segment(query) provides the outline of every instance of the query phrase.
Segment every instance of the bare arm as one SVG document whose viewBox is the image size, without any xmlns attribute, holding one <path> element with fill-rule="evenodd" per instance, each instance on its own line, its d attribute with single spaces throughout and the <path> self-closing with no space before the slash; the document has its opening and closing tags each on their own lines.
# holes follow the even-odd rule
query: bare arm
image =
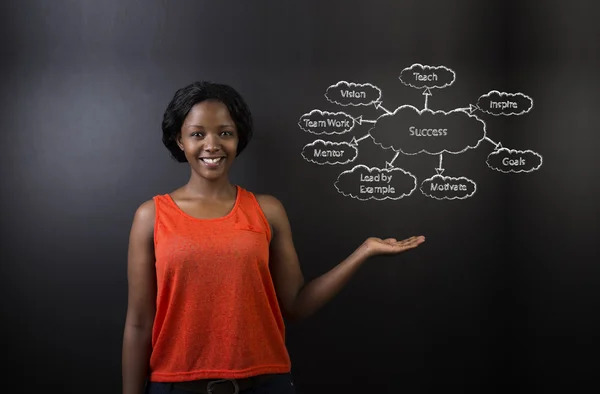
<svg viewBox="0 0 600 394">
<path fill-rule="evenodd" d="M 270 263 L 272 276 L 282 310 L 286 317 L 293 320 L 297 320 L 310 316 L 334 297 L 344 286 L 359 268 L 369 257 L 382 254 L 396 254 L 416 247 L 424 241 L 424 236 L 413 237 L 400 241 L 390 238 L 384 240 L 373 237 L 367 239 L 352 253 L 348 257 L 324 274 L 305 284 L 303 276 L 293 242 L 291 227 L 283 205 L 273 197 L 261 194 L 258 199 L 261 206 L 273 228 L 273 236 L 270 248 Z"/>
<path fill-rule="evenodd" d="M 130 234 L 128 254 L 128 305 L 124 332 L 122 354 L 122 394 L 142 394 L 149 370 L 149 362 L 151 351 L 151 336 L 155 313 L 156 281 L 154 262 L 153 234 L 155 210 L 154 204 L 152 200 L 142 204 L 135 213 Z"/>
</svg>

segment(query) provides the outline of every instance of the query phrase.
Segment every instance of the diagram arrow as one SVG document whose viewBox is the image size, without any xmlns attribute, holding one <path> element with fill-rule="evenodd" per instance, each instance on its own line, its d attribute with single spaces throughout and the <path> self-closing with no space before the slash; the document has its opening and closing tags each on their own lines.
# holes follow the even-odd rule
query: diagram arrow
<svg viewBox="0 0 600 394">
<path fill-rule="evenodd" d="M 393 165 L 393 163 L 399 155 L 400 153 L 400 151 L 396 151 L 395 155 L 394 156 L 390 161 L 386 161 L 386 169 L 391 169 L 396 168 Z"/>
<path fill-rule="evenodd" d="M 381 105 L 382 102 L 378 100 L 373 103 L 374 104 L 376 109 L 380 109 L 384 111 L 388 114 L 392 114 L 392 112 L 391 112 L 385 108 Z"/>
<path fill-rule="evenodd" d="M 374 120 L 366 120 L 362 118 L 362 115 L 358 116 L 360 117 L 354 118 L 354 121 L 360 125 L 364 122 L 365 123 L 372 123 L 374 124 L 378 121 Z"/>
<path fill-rule="evenodd" d="M 359 142 L 371 136 L 370 134 L 366 134 L 366 135 L 357 139 L 354 137 L 352 137 L 352 139 L 349 144 L 352 146 L 357 146 Z"/>
<path fill-rule="evenodd" d="M 424 109 L 428 109 L 428 97 L 432 95 L 431 91 L 429 87 L 426 87 L 423 93 L 423 94 L 425 97 L 425 102 Z"/>
<path fill-rule="evenodd" d="M 474 114 L 472 113 L 480 108 L 475 105 L 471 104 L 469 104 L 469 107 L 459 108 L 457 110 L 468 112 L 470 114 Z"/>
<path fill-rule="evenodd" d="M 490 139 L 489 137 L 485 136 L 484 139 L 488 141 L 494 145 L 495 146 L 495 150 L 498 150 L 502 148 L 503 146 L 502 147 L 501 143 L 497 143 Z"/>
<path fill-rule="evenodd" d="M 443 159 L 443 154 L 440 153 L 439 158 L 439 164 L 438 168 L 435 168 L 435 170 L 438 175 L 442 175 L 444 171 L 444 169 L 442 165 Z"/>
</svg>

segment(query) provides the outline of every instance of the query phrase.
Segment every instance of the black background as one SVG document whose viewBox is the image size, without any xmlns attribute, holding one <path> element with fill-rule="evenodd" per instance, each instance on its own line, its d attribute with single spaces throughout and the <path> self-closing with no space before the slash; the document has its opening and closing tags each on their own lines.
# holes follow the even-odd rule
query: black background
<svg viewBox="0 0 600 394">
<path fill-rule="evenodd" d="M 254 192 L 273 194 L 286 205 L 304 274 L 308 281 L 332 268 L 369 236 L 402 238 L 424 233 L 427 243 L 405 255 L 369 260 L 335 299 L 308 320 L 288 325 L 288 341 L 298 393 L 440 393 L 453 388 L 462 393 L 579 392 L 588 383 L 597 390 L 600 262 L 598 250 L 599 190 L 597 117 L 599 68 L 597 6 L 591 1 L 269 1 L 15 1 L 2 1 L 1 119 L 2 225 L 1 283 L 4 377 L 19 386 L 13 392 L 120 393 L 122 336 L 127 300 L 126 257 L 129 230 L 136 206 L 156 194 L 168 192 L 188 181 L 188 166 L 171 161 L 161 141 L 161 115 L 176 89 L 201 78 L 231 84 L 245 96 L 256 118 L 256 137 L 237 161 L 231 179 Z M 477 183 L 477 193 L 462 201 L 435 200 L 418 193 L 396 201 L 361 201 L 340 195 L 333 185 L 339 173 L 358 163 L 381 168 L 394 155 L 363 139 L 353 165 L 321 166 L 302 159 L 302 148 L 316 138 L 297 127 L 299 117 L 313 109 L 340 111 L 323 97 L 327 87 L 341 80 L 372 83 L 382 90 L 384 107 L 391 110 L 407 103 L 421 108 L 424 95 L 398 81 L 402 70 L 414 63 L 445 65 L 457 73 L 453 86 L 433 90 L 428 107 L 446 110 L 467 106 L 491 90 L 521 92 L 533 98 L 534 108 L 526 115 L 506 117 L 484 116 L 488 137 L 508 148 L 535 151 L 545 158 L 541 169 L 528 174 L 502 174 L 484 164 L 494 145 L 483 141 L 477 149 L 444 157 L 445 175 L 465 176 Z M 437 156 L 399 156 L 395 163 L 422 180 L 435 174 Z M 369 119 L 381 113 L 373 107 L 346 108 L 349 114 Z M 333 140 L 342 141 L 366 134 L 369 124 Z"/>
</svg>

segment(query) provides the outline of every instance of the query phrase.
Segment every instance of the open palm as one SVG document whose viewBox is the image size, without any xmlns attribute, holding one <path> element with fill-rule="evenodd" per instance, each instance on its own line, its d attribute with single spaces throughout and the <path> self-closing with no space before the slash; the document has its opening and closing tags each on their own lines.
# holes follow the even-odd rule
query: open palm
<svg viewBox="0 0 600 394">
<path fill-rule="evenodd" d="M 417 247 L 425 241 L 425 236 L 414 236 L 409 238 L 399 241 L 394 238 L 383 239 L 375 237 L 370 237 L 365 241 L 365 245 L 369 254 L 371 255 L 394 254 L 400 253 Z"/>
</svg>

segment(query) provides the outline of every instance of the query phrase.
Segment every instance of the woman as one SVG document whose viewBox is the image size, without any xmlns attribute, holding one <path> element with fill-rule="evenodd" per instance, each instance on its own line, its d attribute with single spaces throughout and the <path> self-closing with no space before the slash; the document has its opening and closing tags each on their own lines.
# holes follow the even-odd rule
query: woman
<svg viewBox="0 0 600 394">
<path fill-rule="evenodd" d="M 227 85 L 197 82 L 178 90 L 165 111 L 162 124 L 164 144 L 177 161 L 189 163 L 191 175 L 187 184 L 168 194 L 158 195 L 140 205 L 135 213 L 130 234 L 128 261 L 129 297 L 123 344 L 123 394 L 160 393 L 248 393 L 281 394 L 294 392 L 289 356 L 285 344 L 284 318 L 292 320 L 308 317 L 335 296 L 365 260 L 374 255 L 400 253 L 424 243 L 424 237 L 414 237 L 404 240 L 368 238 L 350 256 L 324 275 L 304 284 L 286 212 L 280 201 L 269 195 L 258 195 L 230 182 L 228 175 L 236 157 L 243 151 L 252 137 L 253 125 L 251 113 L 242 97 Z"/>
</svg>

